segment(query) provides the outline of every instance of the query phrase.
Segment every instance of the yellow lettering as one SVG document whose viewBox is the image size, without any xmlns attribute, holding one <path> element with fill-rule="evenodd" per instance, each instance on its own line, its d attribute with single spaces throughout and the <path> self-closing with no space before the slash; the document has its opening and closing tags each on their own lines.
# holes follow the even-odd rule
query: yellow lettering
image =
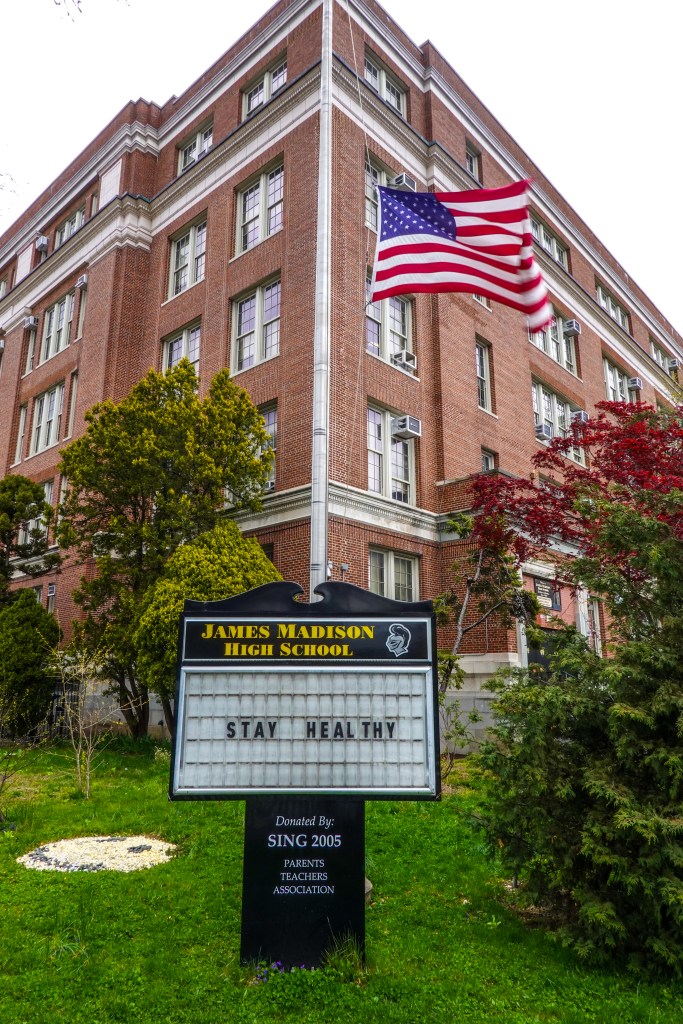
<svg viewBox="0 0 683 1024">
<path fill-rule="evenodd" d="M 278 638 L 283 638 L 292 639 L 296 638 L 295 628 L 293 624 L 289 623 L 278 623 L 278 632 L 277 634 Z"/>
<path fill-rule="evenodd" d="M 214 627 L 212 623 L 206 623 L 204 632 L 201 634 L 201 638 L 206 639 L 211 639 L 213 634 L 213 629 Z"/>
</svg>

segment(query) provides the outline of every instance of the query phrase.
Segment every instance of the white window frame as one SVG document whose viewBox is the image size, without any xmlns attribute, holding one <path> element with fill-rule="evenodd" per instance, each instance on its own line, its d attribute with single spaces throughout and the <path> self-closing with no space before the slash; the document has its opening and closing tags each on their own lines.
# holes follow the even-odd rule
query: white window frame
<svg viewBox="0 0 683 1024">
<path fill-rule="evenodd" d="M 283 223 L 284 195 L 284 165 L 280 163 L 275 167 L 265 170 L 238 193 L 238 216 L 237 249 L 238 253 L 245 252 L 282 229 Z"/>
<path fill-rule="evenodd" d="M 392 176 L 391 172 L 381 166 L 374 160 L 366 156 L 365 165 L 365 225 L 375 232 L 378 230 L 379 214 L 378 196 L 376 190 L 376 186 L 386 186 Z"/>
<path fill-rule="evenodd" d="M 530 342 L 573 375 L 578 376 L 575 344 L 574 339 L 564 333 L 565 320 L 557 311 L 553 309 L 553 318 L 550 323 L 540 330 L 533 332 L 528 330 L 528 337 Z"/>
<path fill-rule="evenodd" d="M 8 275 L 0 279 L 0 300 L 4 297 L 8 290 Z"/>
<path fill-rule="evenodd" d="M 664 349 L 650 336 L 650 346 L 652 358 L 666 373 L 670 375 L 669 364 L 669 360 L 672 358 L 668 352 Z"/>
<path fill-rule="evenodd" d="M 24 368 L 23 376 L 25 376 L 32 372 L 35 367 L 36 350 L 37 340 L 37 330 L 34 328 L 30 328 L 27 341 L 26 358 Z"/>
<path fill-rule="evenodd" d="M 204 124 L 178 148 L 178 175 L 195 164 L 200 157 L 206 154 L 213 144 L 213 120 Z"/>
<path fill-rule="evenodd" d="M 482 410 L 493 413 L 491 377 L 490 345 L 478 339 L 475 344 L 475 366 L 477 381 L 477 387 L 478 407 Z"/>
<path fill-rule="evenodd" d="M 607 401 L 621 402 L 634 402 L 635 400 L 633 392 L 629 391 L 628 382 L 630 375 L 605 356 L 603 356 L 603 369 L 605 389 L 605 393 Z"/>
<path fill-rule="evenodd" d="M 242 91 L 243 107 L 242 119 L 245 119 L 261 108 L 287 84 L 287 57 L 284 55 L 257 79 L 253 81 Z"/>
<path fill-rule="evenodd" d="M 80 290 L 79 304 L 77 324 L 75 341 L 79 340 L 83 335 L 85 317 L 87 306 L 87 287 L 82 287 Z"/>
<path fill-rule="evenodd" d="M 74 212 L 59 225 L 55 232 L 54 248 L 57 249 L 67 241 L 82 225 L 85 219 L 85 207 L 82 207 Z"/>
<path fill-rule="evenodd" d="M 571 413 L 576 410 L 572 408 L 571 403 L 540 381 L 532 380 L 532 404 L 535 426 L 543 423 L 552 427 L 552 438 L 558 437 L 567 438 L 571 433 Z M 581 465 L 586 464 L 582 448 L 574 448 L 566 455 Z"/>
<path fill-rule="evenodd" d="M 19 419 L 14 465 L 22 462 L 24 449 L 28 416 L 28 402 L 20 406 L 19 413 Z"/>
<path fill-rule="evenodd" d="M 75 301 L 75 294 L 73 290 L 45 310 L 40 358 L 41 364 L 56 355 L 70 344 Z"/>
<path fill-rule="evenodd" d="M 389 106 L 403 118 L 406 119 L 407 90 L 392 73 L 388 71 L 374 55 L 366 53 L 364 63 L 364 80 Z"/>
<path fill-rule="evenodd" d="M 232 373 L 237 373 L 279 355 L 279 345 L 281 318 L 282 291 L 280 277 L 261 285 L 235 300 L 233 304 L 233 316 Z M 276 302 L 277 315 L 273 315 L 275 307 Z"/>
<path fill-rule="evenodd" d="M 169 299 L 179 295 L 204 279 L 206 270 L 207 218 L 204 216 L 188 226 L 171 238 L 171 251 L 169 285 Z"/>
<path fill-rule="evenodd" d="M 482 295 L 478 293 L 473 293 L 472 297 L 474 301 L 483 306 L 490 311 L 492 307 L 491 300 L 486 296 Z"/>
<path fill-rule="evenodd" d="M 370 546 L 368 553 L 368 589 L 372 592 L 394 600 L 415 601 L 419 599 L 419 558 L 404 552 Z"/>
<path fill-rule="evenodd" d="M 626 331 L 630 334 L 630 323 L 628 314 L 626 310 L 601 284 L 596 283 L 596 292 L 598 303 L 608 314 L 617 323 Z"/>
<path fill-rule="evenodd" d="M 481 175 L 482 164 L 481 159 L 481 153 L 470 143 L 466 141 L 465 160 L 465 165 L 468 172 L 473 178 L 479 182 L 482 180 Z"/>
<path fill-rule="evenodd" d="M 19 528 L 17 536 L 17 542 L 21 545 L 28 544 L 32 539 L 32 534 L 37 540 L 39 536 L 46 536 L 47 532 L 47 525 L 42 515 L 26 521 L 24 525 Z M 51 506 L 53 502 L 54 486 L 54 479 L 50 479 L 42 482 L 43 492 L 43 500 Z"/>
<path fill-rule="evenodd" d="M 62 381 L 35 398 L 33 405 L 33 419 L 31 441 L 31 455 L 34 455 L 51 447 L 59 442 L 64 392 L 64 381 Z"/>
<path fill-rule="evenodd" d="M 201 343 L 201 323 L 197 321 L 175 332 L 163 341 L 163 360 L 162 364 L 164 373 L 176 366 L 183 358 L 187 358 L 194 367 L 198 375 L 199 367 Z"/>
<path fill-rule="evenodd" d="M 267 479 L 267 482 L 275 484 L 276 475 L 275 474 L 277 439 L 277 403 L 268 403 L 267 405 L 259 408 L 259 411 L 264 420 L 265 429 L 268 436 L 267 447 L 273 454 L 273 459 L 271 463 Z"/>
<path fill-rule="evenodd" d="M 405 505 L 414 505 L 416 500 L 415 439 L 394 438 L 391 434 L 391 423 L 396 414 L 386 409 L 370 404 L 367 408 L 366 425 L 367 443 L 368 491 Z"/>
<path fill-rule="evenodd" d="M 371 278 L 366 278 L 366 305 L 365 346 L 366 352 L 394 365 L 394 358 L 402 351 L 413 352 L 412 333 L 412 303 L 410 299 L 398 296 L 394 296 L 378 301 L 371 302 Z M 413 373 L 412 367 L 398 367 L 405 372 Z"/>
<path fill-rule="evenodd" d="M 496 453 L 489 449 L 482 447 L 481 451 L 482 465 L 482 472 L 490 472 L 496 469 Z"/>
<path fill-rule="evenodd" d="M 72 437 L 75 423 L 75 419 L 76 403 L 78 391 L 78 371 L 73 371 L 70 378 L 69 401 L 69 407 L 66 438 Z"/>
<path fill-rule="evenodd" d="M 569 267 L 568 254 L 568 249 L 545 224 L 532 214 L 530 217 L 533 238 L 550 257 L 561 266 L 568 271 Z"/>
</svg>

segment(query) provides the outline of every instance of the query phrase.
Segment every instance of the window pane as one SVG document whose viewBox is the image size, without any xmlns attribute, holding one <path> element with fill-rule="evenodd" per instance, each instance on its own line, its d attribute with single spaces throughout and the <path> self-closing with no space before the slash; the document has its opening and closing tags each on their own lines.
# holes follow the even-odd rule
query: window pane
<svg viewBox="0 0 683 1024">
<path fill-rule="evenodd" d="M 272 92 L 275 92 L 285 84 L 287 80 L 287 64 L 286 61 L 272 72 Z"/>
<path fill-rule="evenodd" d="M 413 560 L 395 555 L 394 560 L 394 575 L 395 593 L 394 595 L 396 600 L 409 601 L 413 601 Z"/>
<path fill-rule="evenodd" d="M 369 590 L 374 593 L 385 596 L 385 556 L 383 552 L 375 551 L 369 551 Z"/>
</svg>

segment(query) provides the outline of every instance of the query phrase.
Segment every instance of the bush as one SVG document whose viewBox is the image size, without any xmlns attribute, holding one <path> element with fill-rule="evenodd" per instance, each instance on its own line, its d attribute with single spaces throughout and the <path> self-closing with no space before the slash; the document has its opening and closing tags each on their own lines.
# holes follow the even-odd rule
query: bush
<svg viewBox="0 0 683 1024">
<path fill-rule="evenodd" d="M 17 598 L 0 611 L 0 718 L 3 728 L 11 737 L 24 736 L 33 730 L 47 714 L 50 706 L 55 680 L 49 668 L 53 649 L 59 641 L 60 631 L 56 619 L 39 604 L 32 590 L 24 589 Z"/>
</svg>

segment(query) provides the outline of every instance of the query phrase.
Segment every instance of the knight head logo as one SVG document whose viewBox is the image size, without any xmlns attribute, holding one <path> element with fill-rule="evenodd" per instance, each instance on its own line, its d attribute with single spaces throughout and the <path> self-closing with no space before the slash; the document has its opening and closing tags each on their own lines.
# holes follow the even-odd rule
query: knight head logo
<svg viewBox="0 0 683 1024">
<path fill-rule="evenodd" d="M 406 626 L 400 623 L 393 623 L 389 628 L 389 635 L 386 641 L 386 645 L 389 650 L 395 657 L 399 657 L 408 651 L 411 638 L 411 632 Z"/>
</svg>

